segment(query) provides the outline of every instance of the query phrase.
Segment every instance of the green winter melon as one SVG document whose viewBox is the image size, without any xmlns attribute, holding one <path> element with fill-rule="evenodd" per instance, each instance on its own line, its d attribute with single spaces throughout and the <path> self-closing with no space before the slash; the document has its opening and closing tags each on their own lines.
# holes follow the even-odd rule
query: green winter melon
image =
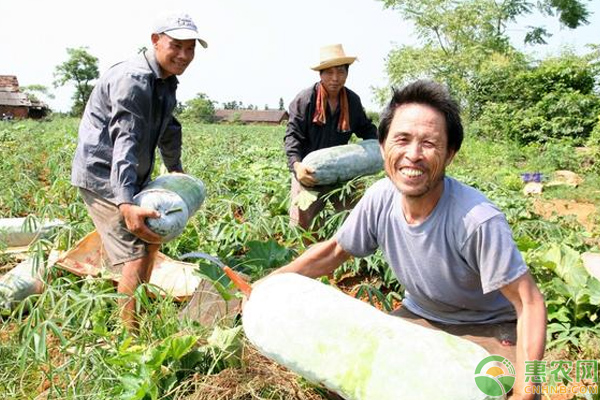
<svg viewBox="0 0 600 400">
<path fill-rule="evenodd" d="M 172 173 L 157 177 L 141 190 L 134 198 L 134 203 L 139 206 L 156 210 L 160 213 L 160 218 L 146 218 L 146 224 L 152 231 L 160 236 L 163 243 L 174 239 L 183 232 L 188 221 L 200 207 L 206 196 L 206 190 L 203 181 L 188 175 L 179 173 Z"/>
<path fill-rule="evenodd" d="M 314 175 L 318 185 L 329 185 L 350 180 L 359 176 L 376 174 L 383 169 L 383 162 L 378 141 L 374 139 L 368 139 L 355 144 L 350 144 L 331 147 L 322 149 L 309 153 L 302 161 L 302 163 L 314 169 Z"/>
</svg>

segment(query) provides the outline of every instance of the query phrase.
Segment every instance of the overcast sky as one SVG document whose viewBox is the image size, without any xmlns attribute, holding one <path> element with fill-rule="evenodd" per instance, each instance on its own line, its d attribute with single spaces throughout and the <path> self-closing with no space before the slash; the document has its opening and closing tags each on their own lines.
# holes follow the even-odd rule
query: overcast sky
<svg viewBox="0 0 600 400">
<path fill-rule="evenodd" d="M 283 98 L 286 107 L 298 92 L 318 80 L 318 74 L 308 68 L 318 62 L 319 48 L 323 44 L 343 43 L 346 53 L 360 59 L 351 66 L 347 86 L 359 94 L 368 110 L 379 111 L 379 105 L 375 103 L 372 87 L 386 86 L 385 59 L 393 45 L 416 43 L 410 24 L 405 23 L 397 12 L 383 9 L 382 2 L 371 0 L 219 0 L 208 1 L 106 0 L 99 2 L 56 0 L 0 0 L 0 74 L 17 75 L 20 85 L 40 84 L 49 87 L 57 98 L 47 101 L 55 111 L 69 111 L 73 87 L 53 89 L 52 85 L 55 67 L 68 59 L 66 49 L 86 46 L 89 52 L 98 58 L 101 73 L 113 64 L 134 55 L 143 46 L 149 47 L 152 22 L 160 13 L 172 10 L 184 10 L 192 16 L 209 45 L 208 50 L 197 46 L 196 58 L 180 78 L 178 99 L 183 102 L 202 92 L 220 104 L 234 100 L 264 108 L 266 103 L 272 108 L 278 108 L 279 98 Z M 600 1 L 595 0 L 590 7 L 593 12 L 589 25 L 575 31 L 561 30 L 553 19 L 521 21 L 520 26 L 543 23 L 554 35 L 548 46 L 537 47 L 537 54 L 555 53 L 561 46 L 569 45 L 582 52 L 586 43 L 600 43 Z M 522 38 L 525 28 L 513 27 L 511 33 L 517 41 Z"/>
</svg>

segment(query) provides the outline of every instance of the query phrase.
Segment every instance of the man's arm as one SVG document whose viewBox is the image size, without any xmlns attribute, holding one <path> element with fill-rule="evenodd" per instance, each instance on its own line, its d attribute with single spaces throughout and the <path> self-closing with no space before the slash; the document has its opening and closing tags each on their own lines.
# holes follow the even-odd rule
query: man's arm
<svg viewBox="0 0 600 400">
<path fill-rule="evenodd" d="M 110 182 L 115 198 L 115 202 L 118 206 L 123 203 L 133 203 L 133 198 L 141 189 L 138 184 L 137 167 L 140 163 L 140 149 L 143 135 L 148 134 L 148 113 L 151 107 L 151 93 L 148 88 L 148 83 L 141 79 L 135 79 L 131 76 L 125 74 L 113 82 L 110 94 L 110 118 L 108 130 L 113 145 L 113 149 Z M 145 156 L 151 158 L 150 153 Z"/>
<path fill-rule="evenodd" d="M 366 113 L 359 96 L 354 93 L 355 98 L 350 112 L 355 114 L 355 120 L 353 128 L 352 126 L 353 131 L 359 138 L 366 139 L 376 139 L 378 138 L 376 126 L 372 122 L 372 121 L 366 114 Z"/>
<path fill-rule="evenodd" d="M 314 186 L 316 182 L 313 175 L 314 170 L 301 162 L 308 139 L 308 126 L 307 122 L 309 105 L 310 98 L 306 99 L 306 93 L 302 92 L 293 100 L 289 107 L 289 118 L 284 139 L 284 145 L 290 170 L 296 178 L 303 186 L 310 187 Z"/>
<path fill-rule="evenodd" d="M 295 98 L 289 106 L 289 118 L 284 138 L 284 146 L 286 155 L 288 159 L 288 166 L 291 172 L 294 172 L 294 164 L 302 161 L 303 148 L 308 136 L 308 126 L 306 118 L 307 106 L 301 97 L 303 93 L 301 93 Z"/>
<path fill-rule="evenodd" d="M 511 399 L 534 399 L 534 395 L 525 393 L 525 386 L 533 386 L 533 382 L 525 382 L 525 361 L 542 360 L 544 354 L 546 335 L 546 309 L 544 299 L 530 273 L 526 273 L 516 280 L 500 289 L 502 293 L 515 307 L 517 315 L 517 349 L 516 381 Z"/>
<path fill-rule="evenodd" d="M 113 142 L 113 155 L 110 180 L 115 196 L 115 201 L 122 215 L 127 228 L 132 233 L 148 243 L 160 243 L 160 236 L 151 231 L 145 224 L 145 218 L 157 218 L 161 215 L 154 210 L 133 205 L 133 197 L 139 191 L 136 167 L 139 162 L 138 156 L 141 138 L 148 128 L 146 113 L 150 109 L 151 95 L 145 81 L 131 78 L 130 76 L 125 76 L 114 85 L 115 89 L 111 93 L 111 119 L 109 125 L 109 134 Z"/>
<path fill-rule="evenodd" d="M 297 273 L 308 277 L 315 278 L 331 274 L 337 268 L 344 262 L 349 259 L 351 255 L 344 250 L 337 242 L 335 237 L 326 241 L 318 243 L 311 247 L 299 257 L 289 264 L 276 270 L 273 274 L 289 272 Z"/>
<path fill-rule="evenodd" d="M 172 118 L 165 131 L 161 136 L 158 145 L 159 150 L 167 171 L 172 172 L 184 172 L 181 160 L 182 138 L 182 127 L 179 121 L 174 117 L 170 117 Z"/>
</svg>

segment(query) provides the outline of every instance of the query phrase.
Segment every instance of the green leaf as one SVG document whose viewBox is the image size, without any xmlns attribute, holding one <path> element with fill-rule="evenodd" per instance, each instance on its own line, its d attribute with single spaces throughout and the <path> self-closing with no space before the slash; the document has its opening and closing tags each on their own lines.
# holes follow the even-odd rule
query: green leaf
<svg viewBox="0 0 600 400">
<path fill-rule="evenodd" d="M 294 205 L 298 207 L 303 211 L 306 211 L 318 198 L 318 192 L 303 189 L 294 200 Z"/>
<path fill-rule="evenodd" d="M 246 256 L 247 263 L 261 268 L 262 269 L 269 269 L 278 267 L 289 261 L 292 257 L 292 252 L 287 248 L 278 244 L 275 240 L 271 239 L 265 242 L 257 241 L 250 241 L 247 245 L 249 250 Z"/>
<path fill-rule="evenodd" d="M 600 281 L 593 277 L 590 277 L 587 282 L 587 286 L 589 290 L 590 295 L 589 300 L 591 305 L 599 306 L 600 304 Z"/>
<path fill-rule="evenodd" d="M 170 343 L 169 356 L 175 360 L 179 360 L 186 354 L 191 351 L 191 350 L 198 341 L 198 337 L 191 335 L 184 335 L 171 338 Z"/>
<path fill-rule="evenodd" d="M 240 326 L 233 328 L 229 328 L 225 329 L 218 326 L 216 326 L 211 335 L 208 339 L 208 344 L 217 348 L 224 351 L 230 351 L 239 347 L 240 343 L 239 339 L 242 327 Z"/>
<path fill-rule="evenodd" d="M 228 366 L 233 367 L 239 366 L 240 360 L 239 354 L 240 354 L 242 346 L 241 338 L 241 333 L 242 327 L 240 326 L 233 328 L 222 329 L 218 325 L 208 339 L 208 343 L 213 349 L 215 353 L 215 360 L 223 360 Z"/>
<path fill-rule="evenodd" d="M 582 265 L 579 252 L 565 245 L 552 244 L 548 250 L 539 257 L 544 263 L 546 265 L 570 286 L 581 288 L 585 287 L 589 275 Z"/>
<path fill-rule="evenodd" d="M 212 283 L 214 287 L 219 293 L 223 298 L 223 299 L 227 301 L 233 298 L 234 296 L 228 289 L 228 287 L 231 287 L 232 283 L 223 271 L 221 267 L 205 261 L 201 261 L 198 265 L 198 269 L 195 270 L 196 274 L 206 279 Z"/>
</svg>

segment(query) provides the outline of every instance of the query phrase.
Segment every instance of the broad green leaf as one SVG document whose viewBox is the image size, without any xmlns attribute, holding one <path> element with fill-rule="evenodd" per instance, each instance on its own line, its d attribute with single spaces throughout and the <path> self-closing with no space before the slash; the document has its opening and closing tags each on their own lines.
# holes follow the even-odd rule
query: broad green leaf
<svg viewBox="0 0 600 400">
<path fill-rule="evenodd" d="M 239 340 L 240 335 L 242 327 L 240 326 L 233 328 L 224 329 L 218 326 L 216 326 L 211 335 L 208 339 L 208 344 L 217 348 L 224 351 L 230 352 L 238 348 L 241 344 Z"/>
<path fill-rule="evenodd" d="M 275 240 L 271 239 L 265 242 L 257 241 L 250 241 L 247 245 L 249 250 L 246 256 L 247 263 L 253 265 L 260 267 L 263 269 L 268 269 L 278 267 L 290 260 L 292 256 L 291 251 L 287 248 L 278 244 Z"/>
<path fill-rule="evenodd" d="M 169 356 L 175 360 L 179 360 L 192 349 L 197 342 L 198 341 L 198 337 L 191 335 L 184 335 L 170 338 L 170 347 Z"/>
<path fill-rule="evenodd" d="M 570 286 L 579 287 L 585 287 L 589 275 L 583 266 L 582 266 L 579 253 L 571 248 L 565 245 L 552 244 L 548 250 L 542 254 L 540 258 L 544 263 L 546 265 Z"/>
<path fill-rule="evenodd" d="M 591 305 L 599 306 L 600 304 L 600 281 L 593 277 L 588 278 L 587 286 L 589 291 L 590 296 L 589 300 Z"/>
<path fill-rule="evenodd" d="M 295 199 L 295 203 L 294 205 L 298 206 L 301 210 L 306 211 L 318 198 L 318 192 L 314 191 L 306 190 L 302 190 Z"/>
</svg>

